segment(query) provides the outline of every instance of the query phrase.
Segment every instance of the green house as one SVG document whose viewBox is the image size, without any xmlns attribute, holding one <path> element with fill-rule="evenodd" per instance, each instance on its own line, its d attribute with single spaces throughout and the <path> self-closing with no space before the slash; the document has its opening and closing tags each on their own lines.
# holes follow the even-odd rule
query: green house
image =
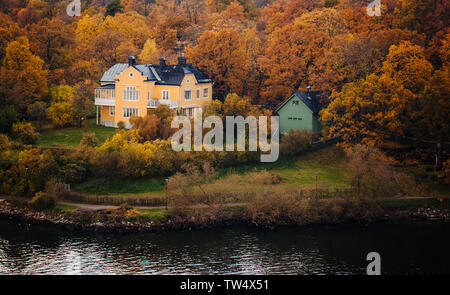
<svg viewBox="0 0 450 295">
<path fill-rule="evenodd" d="M 310 130 L 314 133 L 321 133 L 321 126 L 318 120 L 318 113 L 320 112 L 321 108 L 320 98 L 324 96 L 323 92 L 317 91 L 313 92 L 309 91 L 307 92 L 295 92 L 282 104 L 277 108 L 278 116 L 279 114 L 280 129 L 280 133 L 286 133 L 293 129 L 296 130 Z"/>
</svg>

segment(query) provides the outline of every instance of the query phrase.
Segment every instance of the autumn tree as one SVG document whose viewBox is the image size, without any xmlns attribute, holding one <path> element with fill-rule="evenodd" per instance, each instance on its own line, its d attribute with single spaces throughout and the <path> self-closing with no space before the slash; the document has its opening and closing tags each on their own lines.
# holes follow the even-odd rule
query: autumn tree
<svg viewBox="0 0 450 295">
<path fill-rule="evenodd" d="M 6 49 L 6 52 L 0 72 L 0 91 L 5 97 L 7 102 L 15 106 L 18 111 L 25 113 L 26 107 L 34 102 L 45 99 L 48 91 L 47 84 L 47 71 L 43 69 L 43 61 L 39 57 L 32 54 L 30 50 L 28 38 L 24 37 L 20 37 L 15 41 L 11 42 Z"/>
<path fill-rule="evenodd" d="M 59 18 L 48 19 L 44 18 L 37 23 L 32 25 L 30 29 L 30 46 L 32 51 L 43 59 L 46 68 L 49 69 L 49 82 L 53 84 L 60 83 L 67 78 L 67 71 L 74 60 L 74 31 L 72 25 L 67 25 Z"/>
<path fill-rule="evenodd" d="M 447 95 L 443 93 L 448 90 L 448 80 L 445 72 L 436 72 L 433 79 L 431 64 L 425 59 L 424 48 L 404 41 L 399 46 L 393 45 L 379 75 L 373 74 L 356 82 L 345 84 L 341 91 L 335 91 L 330 98 L 331 102 L 327 109 L 322 111 L 322 119 L 325 124 L 328 135 L 332 137 L 340 137 L 346 143 L 379 143 L 387 139 L 395 140 L 399 138 L 430 138 L 430 135 L 441 133 L 435 128 L 449 128 L 445 122 L 447 115 L 443 114 L 448 111 Z M 436 104 L 443 110 L 435 112 Z"/>
<path fill-rule="evenodd" d="M 269 38 L 265 53 L 259 60 L 262 68 L 266 70 L 267 75 L 262 93 L 262 95 L 267 99 L 282 101 L 294 91 L 306 86 L 311 85 L 319 90 L 323 86 L 311 79 L 311 73 L 315 73 L 318 58 L 324 54 L 324 46 L 329 40 L 327 35 L 319 30 L 313 25 L 296 20 L 293 24 L 289 24 L 274 31 Z"/>
<path fill-rule="evenodd" d="M 218 97 L 223 99 L 228 92 L 242 93 L 243 87 L 242 81 L 245 79 L 245 53 L 240 44 L 240 37 L 238 32 L 231 28 L 224 28 L 219 31 L 205 31 L 200 38 L 196 46 L 187 49 L 187 55 L 195 65 L 204 71 L 215 81 L 214 88 L 215 92 Z"/>
<path fill-rule="evenodd" d="M 48 109 L 48 116 L 52 121 L 55 126 L 61 127 L 73 125 L 81 127 L 83 120 L 86 119 L 87 115 L 92 112 L 93 106 L 93 102 L 88 98 L 83 95 L 73 87 L 66 85 L 61 85 L 50 88 L 51 105 Z"/>
</svg>

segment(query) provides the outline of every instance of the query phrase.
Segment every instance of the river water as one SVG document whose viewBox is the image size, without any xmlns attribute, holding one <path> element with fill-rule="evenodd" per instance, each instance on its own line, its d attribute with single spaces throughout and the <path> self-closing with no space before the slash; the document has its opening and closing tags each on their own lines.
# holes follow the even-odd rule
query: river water
<svg viewBox="0 0 450 295">
<path fill-rule="evenodd" d="M 368 262 L 365 260 L 367 253 L 374 251 L 381 255 L 381 268 L 383 274 L 450 274 L 450 224 L 434 223 L 418 223 L 379 225 L 374 225 L 367 227 L 354 226 L 299 228 L 284 228 L 271 231 L 262 231 L 249 228 L 236 228 L 150 234 L 99 234 L 72 232 L 37 226 L 22 225 L 6 221 L 0 221 L 0 274 L 365 274 Z"/>
</svg>

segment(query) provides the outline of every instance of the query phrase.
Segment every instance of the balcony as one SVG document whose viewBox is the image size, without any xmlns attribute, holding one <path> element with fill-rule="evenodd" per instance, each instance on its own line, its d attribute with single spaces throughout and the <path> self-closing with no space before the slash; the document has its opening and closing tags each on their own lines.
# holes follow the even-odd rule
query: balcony
<svg viewBox="0 0 450 295">
<path fill-rule="evenodd" d="M 172 108 L 177 108 L 177 101 L 167 100 L 147 99 L 147 108 L 156 108 L 160 105 L 166 105 L 170 107 L 168 108 L 174 109 Z"/>
<path fill-rule="evenodd" d="M 108 85 L 106 86 L 102 86 L 95 89 L 95 105 L 110 106 L 115 106 L 115 89 Z"/>
<path fill-rule="evenodd" d="M 115 99 L 113 98 L 95 98 L 95 105 L 106 106 L 115 106 Z"/>
</svg>

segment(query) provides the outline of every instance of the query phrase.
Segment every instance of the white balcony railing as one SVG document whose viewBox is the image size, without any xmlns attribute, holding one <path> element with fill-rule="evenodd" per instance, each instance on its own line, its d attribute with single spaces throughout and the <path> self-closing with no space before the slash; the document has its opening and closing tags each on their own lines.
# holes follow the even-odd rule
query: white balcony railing
<svg viewBox="0 0 450 295">
<path fill-rule="evenodd" d="M 111 106 L 115 106 L 115 99 L 113 98 L 95 98 L 95 105 Z"/>
<path fill-rule="evenodd" d="M 96 90 L 95 88 L 95 105 L 114 106 L 115 106 L 115 89 L 111 89 L 109 88 L 105 89 L 101 88 L 97 88 Z"/>
<path fill-rule="evenodd" d="M 147 107 L 150 108 L 156 108 L 160 105 L 166 105 L 170 107 L 168 108 L 177 108 L 177 101 L 167 100 L 147 99 Z"/>
</svg>

